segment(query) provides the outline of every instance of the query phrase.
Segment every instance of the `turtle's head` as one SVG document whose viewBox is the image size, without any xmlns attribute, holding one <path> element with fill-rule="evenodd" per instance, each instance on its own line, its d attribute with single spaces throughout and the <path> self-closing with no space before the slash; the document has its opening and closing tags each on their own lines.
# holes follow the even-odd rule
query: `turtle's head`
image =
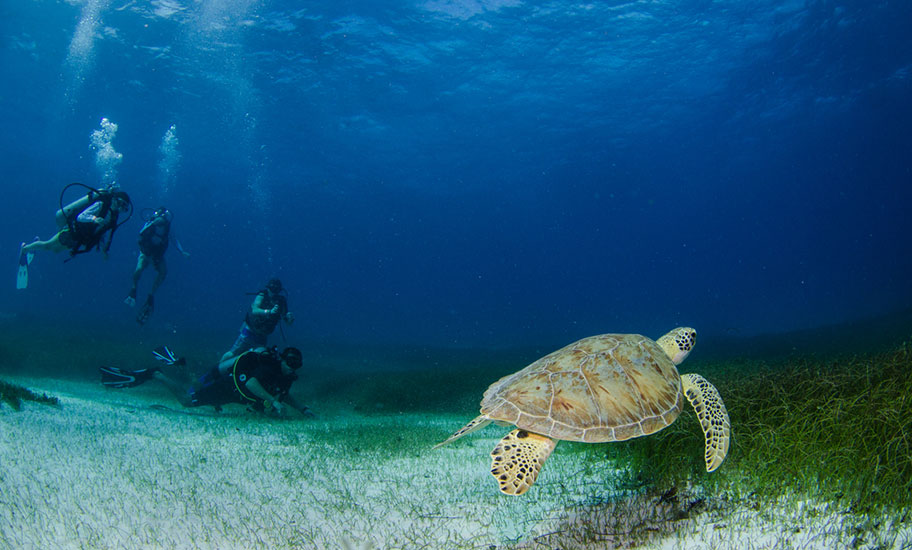
<svg viewBox="0 0 912 550">
<path fill-rule="evenodd" d="M 680 327 L 675 329 L 658 339 L 657 343 L 674 363 L 676 365 L 682 363 L 694 346 L 696 341 L 696 332 L 693 328 L 687 327 Z"/>
</svg>

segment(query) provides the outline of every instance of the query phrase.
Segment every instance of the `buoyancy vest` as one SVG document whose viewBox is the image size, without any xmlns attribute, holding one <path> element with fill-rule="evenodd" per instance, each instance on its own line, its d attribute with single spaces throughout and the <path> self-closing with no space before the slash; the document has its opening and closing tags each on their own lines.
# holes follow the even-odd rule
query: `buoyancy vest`
<svg viewBox="0 0 912 550">
<path fill-rule="evenodd" d="M 262 296 L 263 300 L 260 307 L 267 310 L 271 309 L 276 305 L 280 306 L 278 315 L 253 315 L 253 304 L 249 308 L 245 318 L 246 324 L 253 330 L 259 334 L 267 335 L 272 333 L 280 321 L 287 314 L 287 301 L 284 295 L 278 294 L 272 294 L 264 290 L 258 293 L 257 296 Z"/>
<path fill-rule="evenodd" d="M 149 256 L 158 257 L 162 256 L 168 248 L 170 235 L 170 222 L 159 216 L 155 216 L 144 225 L 139 234 L 138 244 L 141 252 Z"/>
</svg>

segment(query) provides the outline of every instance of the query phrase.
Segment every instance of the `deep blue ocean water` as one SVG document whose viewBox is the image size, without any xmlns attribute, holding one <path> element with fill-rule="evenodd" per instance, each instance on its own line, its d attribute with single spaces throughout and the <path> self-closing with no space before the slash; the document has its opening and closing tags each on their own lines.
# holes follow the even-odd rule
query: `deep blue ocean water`
<svg viewBox="0 0 912 550">
<path fill-rule="evenodd" d="M 275 274 L 285 282 L 297 321 L 287 335 L 345 343 L 482 347 L 565 343 L 602 332 L 639 332 L 656 337 L 681 324 L 705 334 L 755 334 L 818 327 L 912 307 L 912 37 L 912 3 L 905 1 L 689 1 L 525 2 L 510 0 L 284 2 L 232 0 L 5 0 L 0 7 L 0 172 L 5 214 L 0 218 L 0 258 L 6 258 L 8 284 L 0 285 L 0 313 L 13 316 L 123 323 L 123 330 L 209 330 L 232 343 L 250 296 Z M 13 279 L 19 242 L 52 235 L 60 191 L 69 181 L 98 186 L 111 179 L 132 195 L 138 214 L 117 233 L 109 261 L 91 253 L 64 264 L 65 255 L 39 255 L 32 266 L 30 288 L 16 292 Z M 140 329 L 123 303 L 136 255 L 140 210 L 161 204 L 175 212 L 174 229 L 191 258 L 169 251 L 170 275 L 157 295 L 157 310 L 146 329 Z M 116 133 L 92 142 L 104 119 L 116 125 Z M 150 270 L 140 283 L 140 301 L 155 275 Z"/>
</svg>

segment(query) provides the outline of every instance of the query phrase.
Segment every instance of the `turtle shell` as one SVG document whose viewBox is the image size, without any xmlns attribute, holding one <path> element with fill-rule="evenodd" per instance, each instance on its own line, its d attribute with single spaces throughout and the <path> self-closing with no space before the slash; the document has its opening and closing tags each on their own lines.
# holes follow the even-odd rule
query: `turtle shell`
<svg viewBox="0 0 912 550">
<path fill-rule="evenodd" d="M 496 382 L 487 389 L 481 403 L 481 413 L 491 419 L 515 425 L 521 429 L 558 439 L 593 443 L 623 440 L 656 432 L 670 425 L 681 412 L 683 400 L 680 377 L 675 365 L 656 342 L 642 335 L 630 334 L 606 334 L 585 338 L 541 358 L 523 369 Z"/>
</svg>

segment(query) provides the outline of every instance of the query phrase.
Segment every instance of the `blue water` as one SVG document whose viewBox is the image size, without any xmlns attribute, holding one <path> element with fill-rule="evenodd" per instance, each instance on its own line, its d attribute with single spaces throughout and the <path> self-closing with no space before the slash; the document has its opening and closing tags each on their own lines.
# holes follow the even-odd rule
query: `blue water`
<svg viewBox="0 0 912 550">
<path fill-rule="evenodd" d="M 355 343 L 423 344 L 461 347 L 560 344 L 601 332 L 639 332 L 657 337 L 678 324 L 692 325 L 704 334 L 753 334 L 800 329 L 863 318 L 912 306 L 909 206 L 912 202 L 912 3 L 905 1 L 741 1 L 521 2 L 517 0 L 345 1 L 318 3 L 239 0 L 9 0 L 0 5 L 0 171 L 5 213 L 0 219 L 0 258 L 7 258 L 8 285 L 0 285 L 2 314 L 122 322 L 125 330 L 140 331 L 123 303 L 135 259 L 140 209 L 166 204 L 175 214 L 174 230 L 192 257 L 168 251 L 169 271 L 150 324 L 176 331 L 205 328 L 231 344 L 250 297 L 273 274 L 284 279 L 297 320 L 288 337 Z M 29 290 L 14 291 L 13 276 L 19 241 L 52 236 L 59 192 L 70 181 L 99 186 L 107 178 L 116 180 L 134 199 L 138 215 L 118 231 L 108 262 L 95 253 L 63 264 L 64 255 L 36 257 Z M 104 118 L 118 127 L 105 149 L 91 143 Z M 150 270 L 140 283 L 141 301 L 154 275 Z"/>
</svg>

